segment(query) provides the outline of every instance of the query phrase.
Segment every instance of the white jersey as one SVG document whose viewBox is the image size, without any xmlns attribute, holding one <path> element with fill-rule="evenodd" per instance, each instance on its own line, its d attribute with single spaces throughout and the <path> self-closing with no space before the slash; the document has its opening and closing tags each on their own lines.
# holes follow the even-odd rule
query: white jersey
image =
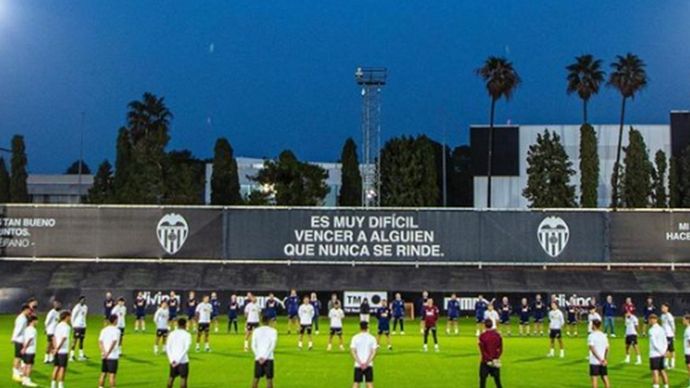
<svg viewBox="0 0 690 388">
<path fill-rule="evenodd" d="M 262 326 L 253 330 L 251 346 L 256 360 L 262 359 L 267 360 L 274 360 L 274 352 L 277 342 L 277 332 L 274 328 L 266 326 Z"/>
<path fill-rule="evenodd" d="M 600 315 L 596 312 L 588 314 L 588 333 L 591 333 L 593 330 L 593 322 L 597 320 L 601 322 L 602 320 Z"/>
<path fill-rule="evenodd" d="M 44 322 L 46 334 L 52 336 L 54 333 L 59 320 L 59 311 L 55 309 L 51 309 L 48 313 L 46 317 Z"/>
<path fill-rule="evenodd" d="M 675 321 L 673 315 L 669 312 L 661 314 L 661 325 L 665 332 L 666 336 L 666 337 L 671 338 L 675 337 L 675 330 L 676 332 Z"/>
<path fill-rule="evenodd" d="M 606 359 L 606 354 L 609 344 L 607 336 L 602 332 L 597 330 L 589 334 L 587 342 L 588 342 L 588 347 L 593 347 L 598 357 L 602 359 Z M 601 362 L 594 355 L 590 348 L 589 355 L 589 361 L 590 365 L 601 365 Z"/>
<path fill-rule="evenodd" d="M 684 332 L 684 351 L 685 355 L 690 355 L 690 326 L 687 326 Z"/>
<path fill-rule="evenodd" d="M 169 316 L 169 309 L 165 308 L 159 307 L 156 311 L 153 318 L 156 325 L 157 330 L 168 330 Z"/>
<path fill-rule="evenodd" d="M 211 320 L 211 316 L 213 309 L 210 303 L 206 303 L 202 302 L 197 305 L 195 313 L 198 314 L 199 318 L 199 323 L 204 324 L 209 324 Z"/>
<path fill-rule="evenodd" d="M 300 325 L 312 325 L 315 311 L 314 310 L 313 305 L 309 304 L 301 304 L 298 310 L 298 314 L 300 321 Z"/>
<path fill-rule="evenodd" d="M 664 357 L 667 351 L 668 345 L 666 334 L 663 328 L 657 324 L 655 324 L 650 328 L 648 333 L 649 339 L 649 357 L 652 358 Z"/>
<path fill-rule="evenodd" d="M 631 335 L 637 336 L 638 334 L 637 328 L 639 323 L 639 321 L 637 317 L 633 315 L 631 315 L 625 318 L 626 337 L 627 336 L 633 336 Z"/>
<path fill-rule="evenodd" d="M 86 304 L 82 304 L 78 303 L 80 304 L 75 305 L 71 313 L 71 323 L 74 328 L 86 328 L 87 322 L 88 307 Z"/>
<path fill-rule="evenodd" d="M 338 308 L 334 308 L 329 311 L 330 327 L 332 328 L 341 329 L 342 327 L 342 320 L 344 319 L 345 315 L 342 309 Z"/>
<path fill-rule="evenodd" d="M 34 326 L 28 326 L 24 332 L 24 344 L 26 348 L 25 354 L 36 354 L 36 349 L 37 331 Z"/>
<path fill-rule="evenodd" d="M 118 304 L 114 306 L 112 310 L 111 315 L 115 315 L 117 318 L 117 327 L 123 330 L 126 326 L 126 319 L 127 309 L 125 305 L 120 305 Z"/>
<path fill-rule="evenodd" d="M 245 307 L 244 312 L 247 318 L 247 323 L 251 323 L 258 324 L 260 319 L 260 315 L 261 309 L 258 304 L 257 304 L 253 302 L 249 302 Z"/>
<path fill-rule="evenodd" d="M 166 345 L 166 351 L 170 364 L 176 363 L 177 364 L 189 363 L 188 353 L 192 342 L 192 336 L 185 330 L 181 329 L 177 329 L 172 331 L 168 337 Z"/>
<path fill-rule="evenodd" d="M 14 324 L 14 328 L 12 334 L 11 341 L 15 343 L 24 344 L 24 333 L 28 323 L 27 315 L 20 313 L 16 318 Z"/>
<path fill-rule="evenodd" d="M 103 347 L 104 351 L 109 351 L 114 341 L 115 346 L 106 359 L 109 360 L 118 360 L 120 355 L 120 349 L 119 345 L 121 337 L 121 331 L 117 328 L 111 325 L 109 325 L 101 330 L 99 337 L 99 342 Z"/>
<path fill-rule="evenodd" d="M 565 323 L 564 315 L 563 314 L 561 310 L 557 309 L 549 311 L 548 315 L 549 319 L 549 329 L 556 330 L 561 330 Z"/>
<path fill-rule="evenodd" d="M 68 354 L 70 347 L 70 337 L 71 329 L 70 325 L 64 322 L 60 322 L 56 327 L 54 335 L 54 346 L 59 345 L 62 341 L 62 345 L 57 350 L 57 354 Z"/>
<path fill-rule="evenodd" d="M 484 320 L 491 320 L 494 328 L 498 326 L 497 325 L 499 319 L 499 315 L 497 311 L 495 310 L 486 310 L 484 313 Z"/>
<path fill-rule="evenodd" d="M 377 349 L 378 345 L 375 337 L 368 333 L 364 332 L 365 333 L 360 333 L 354 336 L 351 341 L 350 348 L 355 351 L 356 359 L 355 363 L 355 367 L 360 367 L 359 362 L 363 363 L 367 361 L 374 351 Z M 373 360 L 372 363 L 368 365 L 373 367 Z"/>
</svg>

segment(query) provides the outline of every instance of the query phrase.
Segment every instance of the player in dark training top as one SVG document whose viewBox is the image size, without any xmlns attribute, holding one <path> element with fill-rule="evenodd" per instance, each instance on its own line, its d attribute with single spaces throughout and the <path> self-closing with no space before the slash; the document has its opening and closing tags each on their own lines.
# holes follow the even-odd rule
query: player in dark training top
<svg viewBox="0 0 690 388">
<path fill-rule="evenodd" d="M 273 293 L 269 293 L 269 295 L 265 302 L 265 305 L 263 311 L 263 315 L 267 320 L 269 327 L 275 327 L 278 314 L 279 301 L 275 298 Z"/>
<path fill-rule="evenodd" d="M 450 334 L 451 330 L 455 335 L 459 335 L 458 322 L 460 315 L 460 303 L 455 293 L 453 293 L 447 303 L 447 307 L 448 321 L 446 327 L 446 334 Z"/>
<path fill-rule="evenodd" d="M 191 332 L 196 332 L 197 330 L 196 309 L 198 302 L 196 299 L 194 291 L 190 291 L 188 295 L 186 306 L 186 313 L 188 320 L 188 326 Z"/>
<path fill-rule="evenodd" d="M 310 302 L 312 305 L 314 309 L 314 326 L 315 334 L 319 335 L 319 319 L 322 306 L 322 304 L 319 300 L 316 293 L 312 292 L 310 296 Z"/>
<path fill-rule="evenodd" d="M 228 304 L 228 324 L 227 331 L 229 334 L 233 327 L 235 334 L 238 334 L 238 320 L 239 316 L 242 312 L 242 308 L 238 301 L 236 294 L 232 294 L 230 301 Z"/>
<path fill-rule="evenodd" d="M 218 334 L 219 328 L 219 322 L 218 318 L 220 315 L 221 303 L 218 297 L 216 291 L 211 293 L 210 303 L 212 307 L 211 319 L 214 327 L 214 332 Z"/>
<path fill-rule="evenodd" d="M 298 311 L 300 303 L 300 300 L 295 289 L 291 289 L 290 294 L 283 302 L 284 306 L 287 311 L 288 319 L 288 329 L 287 333 L 290 334 L 293 327 L 298 327 L 299 325 Z"/>
<path fill-rule="evenodd" d="M 533 331 L 534 335 L 538 335 L 542 336 L 544 335 L 543 326 L 543 321 L 547 314 L 547 307 L 540 294 L 536 294 L 535 300 L 533 308 L 534 320 L 534 329 Z"/>
<path fill-rule="evenodd" d="M 482 294 L 479 294 L 475 303 L 475 309 L 474 307 L 475 312 L 476 328 L 476 336 L 478 337 L 483 330 L 484 329 L 485 313 L 488 308 L 488 305 L 493 303 L 494 300 L 489 301 L 484 298 Z"/>
<path fill-rule="evenodd" d="M 427 342 L 428 344 L 428 336 L 431 331 L 431 335 L 432 334 L 434 342 L 434 348 L 437 353 L 439 350 L 437 335 L 437 329 L 436 327 L 439 316 L 439 312 L 438 308 L 434 304 L 433 299 L 428 298 L 425 306 L 424 307 L 423 323 L 424 325 L 424 342 L 423 349 L 425 352 L 428 351 Z"/>
<path fill-rule="evenodd" d="M 171 329 L 174 328 L 177 322 L 177 317 L 179 306 L 179 301 L 178 297 L 175 292 L 176 291 L 171 291 L 169 295 L 168 304 L 169 314 L 169 318 L 171 325 Z"/>
<path fill-rule="evenodd" d="M 404 336 L 404 326 L 405 304 L 400 293 L 396 293 L 395 299 L 391 304 L 392 313 L 393 321 L 393 329 L 392 334 L 395 335 L 398 324 L 400 327 L 400 334 Z"/>
<path fill-rule="evenodd" d="M 530 336 L 530 320 L 532 311 L 527 299 L 528 298 L 522 298 L 520 307 L 518 313 L 520 321 L 519 324 L 519 332 L 520 336 L 525 335 Z"/>
<path fill-rule="evenodd" d="M 143 292 L 138 292 L 137 296 L 135 300 L 134 307 L 136 320 L 135 321 L 135 332 L 140 331 L 145 331 L 145 323 L 146 307 L 147 303 L 145 298 Z"/>
<path fill-rule="evenodd" d="M 386 336 L 388 350 L 392 350 L 392 346 L 390 334 L 390 325 L 391 311 L 386 300 L 384 298 L 381 302 L 381 306 L 376 310 L 376 314 L 378 321 L 378 332 L 377 341 L 380 345 L 382 335 Z"/>
<path fill-rule="evenodd" d="M 499 315 L 501 327 L 505 328 L 506 333 L 508 336 L 512 336 L 512 331 L 510 323 L 510 317 L 512 313 L 512 307 L 507 296 L 504 296 L 499 307 Z"/>
<path fill-rule="evenodd" d="M 646 336 L 650 326 L 649 321 L 649 316 L 653 314 L 658 315 L 659 314 L 652 298 L 648 297 L 646 300 L 645 306 L 643 308 L 643 327 L 640 333 L 642 337 Z"/>
<path fill-rule="evenodd" d="M 576 295 L 572 295 L 570 299 L 566 303 L 567 326 L 566 331 L 568 337 L 572 336 L 570 335 L 578 336 L 578 324 L 577 315 L 579 308 L 577 304 L 577 300 Z M 573 329 L 573 333 L 571 335 L 571 328 Z"/>
<path fill-rule="evenodd" d="M 109 319 L 112 314 L 112 310 L 116 303 L 112 296 L 112 292 L 106 292 L 106 294 L 105 299 L 103 304 L 104 310 L 104 326 L 107 326 L 109 323 Z"/>
</svg>

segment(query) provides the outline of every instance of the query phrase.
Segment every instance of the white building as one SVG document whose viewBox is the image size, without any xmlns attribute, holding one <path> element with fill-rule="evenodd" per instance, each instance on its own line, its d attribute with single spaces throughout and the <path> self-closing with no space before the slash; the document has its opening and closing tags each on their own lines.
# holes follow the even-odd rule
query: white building
<svg viewBox="0 0 690 388">
<path fill-rule="evenodd" d="M 76 174 L 30 174 L 27 179 L 27 186 L 31 202 L 36 203 L 67 204 L 73 204 L 82 203 L 81 199 L 88 194 L 89 190 L 93 184 L 93 175 L 83 174 L 80 176 Z"/>
</svg>

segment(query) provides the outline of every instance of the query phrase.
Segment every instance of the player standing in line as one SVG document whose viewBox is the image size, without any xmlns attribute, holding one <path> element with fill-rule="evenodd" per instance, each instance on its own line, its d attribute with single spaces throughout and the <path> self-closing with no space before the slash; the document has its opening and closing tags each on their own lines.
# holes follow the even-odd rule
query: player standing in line
<svg viewBox="0 0 690 388">
<path fill-rule="evenodd" d="M 259 325 L 261 310 L 260 306 L 256 302 L 255 297 L 250 293 L 248 293 L 247 298 L 247 302 L 244 308 L 244 314 L 246 317 L 244 348 L 244 352 L 248 352 L 249 348 L 249 339 L 254 329 L 258 327 Z"/>
<path fill-rule="evenodd" d="M 47 337 L 46 352 L 44 358 L 44 363 L 53 363 L 53 351 L 52 347 L 54 331 L 59 321 L 59 317 L 62 306 L 61 302 L 57 300 L 53 300 L 52 305 L 52 309 L 48 313 L 46 317 L 44 322 L 45 328 L 45 332 Z"/>
<path fill-rule="evenodd" d="M 354 379 L 353 388 L 359 388 L 361 383 L 365 383 L 367 388 L 374 388 L 374 379 L 373 362 L 376 355 L 378 346 L 376 340 L 372 335 L 368 333 L 368 322 L 360 321 L 360 332 L 352 338 L 350 346 L 352 358 L 354 359 Z"/>
<path fill-rule="evenodd" d="M 197 332 L 197 323 L 195 318 L 196 314 L 196 309 L 198 302 L 195 295 L 195 291 L 191 291 L 188 293 L 188 297 L 186 305 L 186 313 L 188 321 L 188 327 L 191 332 Z"/>
<path fill-rule="evenodd" d="M 169 313 L 170 325 L 171 328 L 174 328 L 176 324 L 179 307 L 180 302 L 178 297 L 174 291 L 170 291 L 168 302 Z"/>
<path fill-rule="evenodd" d="M 30 309 L 30 315 L 37 316 L 38 308 L 38 301 L 35 297 L 31 297 L 27 299 L 26 304 L 28 304 Z"/>
<path fill-rule="evenodd" d="M 632 312 L 628 311 L 625 318 L 626 335 L 625 339 L 626 351 L 625 363 L 628 364 L 630 363 L 630 349 L 631 347 L 636 351 L 637 357 L 635 365 L 641 365 L 641 356 L 640 351 L 638 345 L 638 333 L 637 329 L 639 324 L 639 322 L 637 318 Z"/>
<path fill-rule="evenodd" d="M 166 346 L 166 351 L 170 365 L 170 371 L 167 386 L 167 388 L 172 388 L 177 377 L 180 377 L 180 388 L 186 388 L 189 374 L 189 359 L 188 355 L 192 342 L 191 334 L 186 330 L 187 322 L 185 318 L 179 318 L 177 322 L 177 328 L 170 333 Z"/>
<path fill-rule="evenodd" d="M 211 320 L 213 324 L 215 333 L 219 333 L 219 322 L 218 318 L 220 315 L 221 302 L 218 298 L 217 294 L 215 291 L 211 293 L 210 303 L 212 307 Z"/>
<path fill-rule="evenodd" d="M 643 329 L 641 335 L 646 336 L 649 326 L 649 316 L 652 314 L 658 314 L 656 306 L 654 304 L 652 296 L 646 299 L 646 303 L 643 309 Z"/>
<path fill-rule="evenodd" d="M 163 344 L 161 345 L 164 352 L 165 350 L 166 342 L 169 331 L 169 311 L 167 301 L 163 300 L 158 308 L 154 314 L 153 320 L 156 327 L 156 336 L 154 346 L 154 354 L 158 356 L 159 349 L 159 345 Z"/>
<path fill-rule="evenodd" d="M 607 295 L 606 300 L 603 306 L 604 324 L 604 334 L 608 334 L 612 337 L 616 337 L 615 332 L 615 321 L 614 321 L 617 310 L 617 306 L 613 303 L 613 299 L 611 295 Z"/>
<path fill-rule="evenodd" d="M 200 342 L 203 333 L 205 343 L 204 350 L 209 353 L 211 350 L 209 343 L 210 326 L 211 322 L 212 306 L 209 302 L 209 295 L 203 295 L 202 302 L 197 305 L 195 313 L 195 319 L 198 323 L 198 327 L 196 343 L 196 352 L 200 352 Z"/>
<path fill-rule="evenodd" d="M 624 315 L 629 312 L 634 315 L 636 312 L 636 307 L 634 303 L 633 302 L 631 297 L 626 297 L 623 305 L 623 309 Z"/>
<path fill-rule="evenodd" d="M 109 319 L 112 314 L 112 310 L 116 303 L 112 296 L 112 294 L 110 291 L 106 292 L 105 298 L 103 303 L 104 313 L 104 321 L 103 325 L 104 327 L 108 325 L 109 323 Z"/>
<path fill-rule="evenodd" d="M 241 308 L 237 298 L 236 294 L 232 294 L 230 301 L 228 305 L 228 324 L 227 331 L 229 334 L 233 326 L 235 334 L 238 334 L 238 326 L 237 322 L 240 314 Z"/>
<path fill-rule="evenodd" d="M 500 318 L 498 313 L 495 309 L 493 303 L 489 303 L 484 313 L 483 321 L 486 321 L 488 319 L 492 321 L 493 322 L 493 326 L 492 327 L 498 331 L 498 323 Z M 483 330 L 485 329 L 485 325 L 482 329 Z"/>
<path fill-rule="evenodd" d="M 429 295 L 428 291 L 424 290 L 422 293 L 421 297 L 417 300 L 416 309 L 417 312 L 419 316 L 420 322 L 420 334 L 424 334 L 424 315 L 427 302 L 428 298 L 429 300 Z"/>
<path fill-rule="evenodd" d="M 519 331 L 520 336 L 524 335 L 529 336 L 530 334 L 530 319 L 532 311 L 527 299 L 528 298 L 522 298 L 519 313 L 520 318 Z"/>
<path fill-rule="evenodd" d="M 126 318 L 127 312 L 126 301 L 124 297 L 119 297 L 116 306 L 113 308 L 112 315 L 115 315 L 117 318 L 117 327 L 120 331 L 119 346 L 119 351 L 121 355 L 122 350 L 122 346 L 124 338 L 126 325 Z"/>
<path fill-rule="evenodd" d="M 549 322 L 549 330 L 550 346 L 550 350 L 547 357 L 555 357 L 555 340 L 557 339 L 559 344 L 560 352 L 560 358 L 564 358 L 565 354 L 563 341 L 562 338 L 562 328 L 565 324 L 565 320 L 562 311 L 558 308 L 558 304 L 555 302 L 551 302 L 551 309 L 548 314 Z"/>
<path fill-rule="evenodd" d="M 99 388 L 103 388 L 107 377 L 109 381 L 110 388 L 115 388 L 116 384 L 116 376 L 118 369 L 120 350 L 121 332 L 116 326 L 119 318 L 115 315 L 111 315 L 110 320 L 110 324 L 101 330 L 99 337 L 99 347 L 101 355 L 102 364 L 101 365 L 101 371 L 98 382 Z"/>
<path fill-rule="evenodd" d="M 141 330 L 143 333 L 145 330 L 145 319 L 147 303 L 145 298 L 143 292 L 138 292 L 134 305 L 136 319 L 135 322 L 135 332 Z"/>
<path fill-rule="evenodd" d="M 664 330 L 666 334 L 668 346 L 666 357 L 668 358 L 666 365 L 665 363 L 667 369 L 671 369 L 675 368 L 675 356 L 674 341 L 676 329 L 674 316 L 670 312 L 670 307 L 668 303 L 663 303 L 661 306 L 661 325 Z"/>
<path fill-rule="evenodd" d="M 266 388 L 273 388 L 274 370 L 274 353 L 277 342 L 277 330 L 270 326 L 270 321 L 265 315 L 262 321 L 263 325 L 254 330 L 252 337 L 252 342 L 251 346 L 255 357 L 254 378 L 252 384 L 252 388 L 258 388 L 260 379 L 266 377 Z"/>
<path fill-rule="evenodd" d="M 535 300 L 533 308 L 534 318 L 534 328 L 533 332 L 535 336 L 537 335 L 544 336 L 543 325 L 543 321 L 547 313 L 547 307 L 542 298 L 540 294 L 535 295 Z"/>
<path fill-rule="evenodd" d="M 86 360 L 83 350 L 87 324 L 88 306 L 86 305 L 84 296 L 80 296 L 78 302 L 71 311 L 71 321 L 73 329 L 73 341 L 70 353 L 70 358 L 73 362 L 75 359 L 75 347 L 79 344 L 79 356 L 78 360 L 81 361 Z"/>
<path fill-rule="evenodd" d="M 609 388 L 610 386 L 607 367 L 608 363 L 607 358 L 608 357 L 609 345 L 608 339 L 605 334 L 600 331 L 601 321 L 595 320 L 593 323 L 593 330 L 588 336 L 589 357 L 590 371 L 590 375 L 593 388 L 598 388 L 598 381 L 601 377 L 605 388 Z"/>
<path fill-rule="evenodd" d="M 314 309 L 314 326 L 315 334 L 318 335 L 319 333 L 319 321 L 320 313 L 322 306 L 322 305 L 318 298 L 316 293 L 312 292 L 310 296 L 310 302 L 312 305 Z"/>
<path fill-rule="evenodd" d="M 394 301 L 392 303 L 393 327 L 393 331 L 392 334 L 395 335 L 398 324 L 400 327 L 400 334 L 404 336 L 404 324 L 405 308 L 405 304 L 402 298 L 400 293 L 396 293 Z"/>
<path fill-rule="evenodd" d="M 448 319 L 446 327 L 446 334 L 450 335 L 451 329 L 456 336 L 459 332 L 458 325 L 458 321 L 460 314 L 460 304 L 456 294 L 453 293 L 447 303 L 447 309 Z"/>
<path fill-rule="evenodd" d="M 588 334 L 592 332 L 593 330 L 593 322 L 597 320 L 602 321 L 601 317 L 597 311 L 596 305 L 590 305 L 589 308 L 588 320 L 588 324 L 587 331 L 588 329 Z"/>
<path fill-rule="evenodd" d="M 424 310 L 423 320 L 424 324 L 424 340 L 423 351 L 426 352 L 429 350 L 427 345 L 429 332 L 431 332 L 433 337 L 434 343 L 434 348 L 437 353 L 439 351 L 439 347 L 437 337 L 437 329 L 436 327 L 439 316 L 439 312 L 438 308 L 434 304 L 433 299 L 428 298 Z"/>
<path fill-rule="evenodd" d="M 479 294 L 475 303 L 475 307 L 474 308 L 475 312 L 476 324 L 476 336 L 478 337 L 484 329 L 484 325 L 483 323 L 485 319 L 485 313 L 490 303 L 490 302 L 485 299 L 482 294 Z"/>
<path fill-rule="evenodd" d="M 500 321 L 501 326 L 506 327 L 507 336 L 511 336 L 512 332 L 511 333 L 510 317 L 512 313 L 512 306 L 510 305 L 508 297 L 504 296 L 501 303 L 499 311 Z"/>
<path fill-rule="evenodd" d="M 683 317 L 683 323 L 685 327 L 683 339 L 685 360 L 686 367 L 690 376 L 690 314 L 685 314 Z M 688 385 L 690 388 L 690 381 Z"/>
<path fill-rule="evenodd" d="M 24 341 L 21 353 L 24 365 L 21 382 L 22 386 L 29 387 L 36 387 L 37 385 L 31 381 L 31 377 L 33 366 L 35 362 L 37 331 L 35 327 L 37 322 L 37 317 L 31 314 L 28 318 L 27 326 L 24 331 Z"/>
<path fill-rule="evenodd" d="M 360 305 L 360 312 L 359 316 L 360 318 L 360 322 L 366 322 L 368 323 L 370 319 L 370 314 L 371 310 L 369 302 L 367 298 L 365 296 L 362 301 Z"/>
<path fill-rule="evenodd" d="M 269 293 L 269 295 L 265 302 L 263 313 L 263 317 L 268 318 L 269 324 L 273 327 L 275 327 L 277 319 L 278 311 L 278 302 L 275 298 L 273 293 Z"/>
<path fill-rule="evenodd" d="M 300 330 L 299 334 L 298 347 L 301 351 L 303 347 L 303 341 L 304 333 L 306 332 L 308 336 L 308 350 L 312 350 L 313 346 L 312 337 L 312 330 L 314 315 L 314 308 L 310 301 L 310 296 L 304 296 L 303 301 L 298 310 L 298 314 L 300 322 Z"/>
<path fill-rule="evenodd" d="M 378 332 L 377 343 L 380 345 L 381 336 L 384 335 L 387 341 L 387 349 L 392 351 L 392 346 L 390 334 L 390 321 L 391 311 L 388 305 L 387 300 L 383 299 L 381 302 L 381 306 L 377 309 L 376 314 L 378 321 Z"/>
<path fill-rule="evenodd" d="M 288 297 L 286 297 L 283 303 L 287 311 L 288 319 L 288 327 L 287 334 L 291 334 L 292 329 L 298 325 L 299 318 L 298 317 L 299 302 L 299 298 L 295 289 L 291 289 Z"/>
<path fill-rule="evenodd" d="M 54 357 L 54 366 L 51 378 L 51 388 L 64 388 L 64 380 L 66 373 L 68 362 L 70 347 L 71 325 L 70 327 L 71 313 L 68 311 L 62 311 L 59 318 L 59 322 L 56 327 L 53 339 L 54 343 L 53 347 Z"/>
<path fill-rule="evenodd" d="M 571 335 L 571 327 L 573 330 L 572 334 L 576 337 L 578 336 L 578 321 L 577 316 L 578 308 L 576 300 L 576 295 L 572 295 L 566 303 L 567 315 L 567 324 L 566 328 L 567 332 L 567 336 L 570 337 Z"/>
<path fill-rule="evenodd" d="M 340 302 L 336 301 L 333 306 L 329 311 L 328 315 L 330 320 L 330 333 L 328 343 L 327 351 L 330 351 L 332 348 L 332 343 L 333 337 L 337 335 L 339 339 L 340 345 L 340 350 L 344 350 L 343 337 L 343 329 L 342 320 L 344 319 L 345 315 L 343 311 L 340 306 Z"/>
<path fill-rule="evenodd" d="M 336 293 L 333 293 L 327 305 L 328 311 L 332 310 L 335 306 L 336 301 L 337 302 L 340 303 L 340 299 L 339 301 L 338 296 Z"/>
<path fill-rule="evenodd" d="M 664 367 L 664 359 L 667 352 L 668 343 L 665 331 L 658 323 L 658 316 L 655 314 L 650 314 L 648 318 L 650 327 L 648 334 L 649 338 L 649 356 L 650 368 L 652 372 L 652 378 L 653 388 L 659 388 L 659 384 L 660 380 L 663 381 L 664 388 L 669 388 L 669 382 L 668 375 Z"/>
</svg>

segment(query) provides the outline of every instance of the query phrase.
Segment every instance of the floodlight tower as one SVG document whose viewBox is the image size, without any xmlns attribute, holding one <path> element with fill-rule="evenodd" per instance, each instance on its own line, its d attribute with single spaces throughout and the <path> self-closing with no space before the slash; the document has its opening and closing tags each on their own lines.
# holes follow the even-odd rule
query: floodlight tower
<svg viewBox="0 0 690 388">
<path fill-rule="evenodd" d="M 361 88 L 362 102 L 362 162 L 363 166 L 362 173 L 362 205 L 366 207 L 380 207 L 380 200 L 381 184 L 379 175 L 380 167 L 381 133 L 381 90 L 386 83 L 387 73 L 387 68 L 376 68 L 358 67 L 355 72 L 355 80 Z"/>
</svg>

